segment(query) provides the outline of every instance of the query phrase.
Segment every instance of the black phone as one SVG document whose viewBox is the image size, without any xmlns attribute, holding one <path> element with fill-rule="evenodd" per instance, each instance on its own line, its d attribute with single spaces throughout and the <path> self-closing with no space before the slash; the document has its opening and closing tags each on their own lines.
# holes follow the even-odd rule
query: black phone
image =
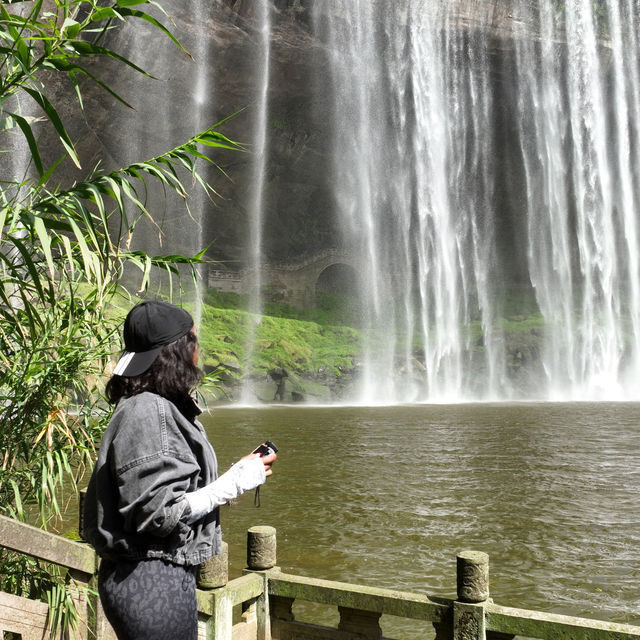
<svg viewBox="0 0 640 640">
<path fill-rule="evenodd" d="M 252 453 L 255 453 L 261 456 L 266 456 L 278 452 L 278 447 L 274 443 L 269 440 L 267 440 L 258 446 Z"/>
</svg>

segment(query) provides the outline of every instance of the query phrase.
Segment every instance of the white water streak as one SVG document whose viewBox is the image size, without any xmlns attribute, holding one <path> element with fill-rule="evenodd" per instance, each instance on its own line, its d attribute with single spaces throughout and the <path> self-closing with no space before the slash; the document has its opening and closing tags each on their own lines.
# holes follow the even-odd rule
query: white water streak
<svg viewBox="0 0 640 640">
<path fill-rule="evenodd" d="M 195 103 L 195 124 L 198 132 L 202 131 L 211 126 L 209 105 L 213 104 L 213 93 L 208 80 L 208 71 L 210 60 L 208 39 L 203 29 L 199 29 L 196 37 L 194 54 L 197 67 L 195 89 L 193 98 Z M 206 196 L 202 188 L 198 188 L 192 198 L 191 208 L 196 226 L 194 237 L 195 241 L 195 253 L 201 251 L 205 245 L 204 222 L 205 218 Z M 193 316 L 196 327 L 200 327 L 202 315 L 203 281 L 206 277 L 206 265 L 197 265 L 196 270 L 196 277 L 194 297 L 194 309 Z M 195 14 L 204 18 L 206 14 L 205 0 L 196 0 L 195 9 Z"/>
<path fill-rule="evenodd" d="M 256 76 L 258 80 L 254 125 L 252 136 L 252 163 L 250 200 L 248 204 L 249 230 L 248 261 L 250 277 L 249 288 L 249 324 L 246 344 L 247 370 L 251 370 L 249 363 L 255 352 L 257 341 L 257 333 L 259 320 L 262 309 L 262 268 L 263 264 L 262 245 L 264 218 L 264 194 L 268 148 L 267 143 L 268 97 L 270 78 L 271 32 L 270 4 L 268 0 L 258 0 L 256 19 L 258 27 L 258 43 L 256 60 Z M 248 383 L 243 386 L 242 402 L 246 404 L 255 401 Z"/>
</svg>

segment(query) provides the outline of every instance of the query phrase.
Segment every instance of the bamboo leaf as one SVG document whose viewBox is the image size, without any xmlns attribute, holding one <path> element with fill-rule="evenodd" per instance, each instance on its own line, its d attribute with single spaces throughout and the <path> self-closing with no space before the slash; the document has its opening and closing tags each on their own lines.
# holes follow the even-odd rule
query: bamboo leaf
<svg viewBox="0 0 640 640">
<path fill-rule="evenodd" d="M 89 18 L 90 22 L 99 22 L 105 20 L 118 19 L 123 21 L 122 16 L 111 7 L 104 7 L 92 12 Z"/>
<path fill-rule="evenodd" d="M 29 252 L 23 242 L 14 236 L 11 241 L 14 246 L 18 249 L 23 261 L 23 265 L 26 269 L 30 277 L 30 282 L 35 288 L 41 300 L 46 300 L 47 298 L 42 287 L 41 279 Z"/>
<path fill-rule="evenodd" d="M 74 209 L 79 215 L 84 225 L 84 231 L 83 236 L 86 241 L 90 240 L 95 250 L 99 250 L 101 243 L 100 243 L 92 217 L 81 199 L 77 197 L 72 199 L 75 203 Z"/>
<path fill-rule="evenodd" d="M 51 280 L 55 280 L 55 270 L 52 253 L 51 252 L 51 238 L 48 233 L 41 218 L 37 217 L 34 221 L 34 227 L 37 235 L 40 241 L 41 247 L 45 256 L 49 269 Z"/>
<path fill-rule="evenodd" d="M 65 34 L 67 38 L 75 38 L 82 29 L 82 25 L 72 18 L 66 17 L 61 28 L 61 32 Z"/>
<path fill-rule="evenodd" d="M 137 10 L 123 7 L 119 11 L 120 15 L 135 17 L 146 21 L 158 28 L 167 36 L 185 53 L 191 58 L 193 59 L 190 53 L 186 50 L 169 30 L 150 14 Z"/>
<path fill-rule="evenodd" d="M 75 262 L 71 245 L 69 238 L 65 235 L 60 236 L 62 242 L 65 249 L 65 252 L 67 256 L 67 261 L 71 271 L 71 275 L 73 275 L 75 268 Z"/>
<path fill-rule="evenodd" d="M 103 182 L 110 190 L 112 197 L 116 200 L 118 207 L 120 211 L 124 212 L 125 208 L 124 203 L 122 197 L 122 192 L 120 187 L 118 177 L 116 173 L 106 176 L 100 179 L 100 182 Z"/>
<path fill-rule="evenodd" d="M 33 162 L 39 175 L 42 176 L 43 172 L 43 166 L 37 143 L 30 126 L 25 118 L 19 115 L 12 113 L 8 113 L 18 125 L 22 131 L 27 141 Z"/>
<path fill-rule="evenodd" d="M 61 141 L 75 165 L 79 168 L 81 168 L 76 152 L 70 139 L 57 112 L 48 99 L 39 91 L 23 86 L 23 90 L 30 95 L 45 112 L 53 125 Z"/>
<path fill-rule="evenodd" d="M 9 36 L 8 40 L 11 42 L 11 52 L 13 57 L 19 62 L 23 69 L 27 70 L 29 65 L 29 49 L 26 43 L 22 37 L 17 27 L 21 27 L 25 19 L 18 15 L 9 14 L 5 8 L 0 5 L 0 16 L 2 16 L 2 23 L 7 29 Z"/>
<path fill-rule="evenodd" d="M 117 5 L 123 7 L 129 7 L 136 6 L 142 4 L 148 4 L 148 0 L 117 0 Z"/>
<path fill-rule="evenodd" d="M 101 192 L 98 186 L 92 183 L 86 183 L 86 187 L 89 194 L 90 194 L 89 199 L 96 204 L 103 228 L 103 232 L 111 245 L 108 230 L 108 221 Z"/>
<path fill-rule="evenodd" d="M 73 63 L 66 59 L 62 58 L 50 58 L 47 65 L 55 69 L 69 74 L 74 84 L 79 101 L 82 107 L 82 99 L 74 74 L 80 73 L 90 78 L 96 84 L 111 95 L 121 103 L 129 108 L 133 109 L 132 105 L 110 87 L 85 68 Z"/>
<path fill-rule="evenodd" d="M 43 174 L 38 182 L 38 188 L 46 184 L 51 176 L 58 167 L 66 157 L 63 155 L 55 161 L 47 171 Z"/>
<path fill-rule="evenodd" d="M 127 65 L 146 77 L 152 78 L 152 76 L 137 65 L 127 58 L 106 47 L 102 47 L 93 43 L 83 40 L 72 40 L 67 43 L 67 46 L 71 48 L 80 55 L 84 57 L 89 56 L 100 56 L 109 57 L 119 61 Z"/>
<path fill-rule="evenodd" d="M 14 496 L 15 508 L 16 515 L 17 515 L 19 520 L 24 521 L 24 510 L 19 486 L 12 477 L 9 481 L 12 488 Z"/>
<path fill-rule="evenodd" d="M 238 144 L 232 141 L 225 136 L 215 131 L 209 130 L 194 138 L 193 140 L 198 143 L 206 146 L 234 150 L 239 150 L 242 148 Z"/>
<path fill-rule="evenodd" d="M 147 209 L 141 201 L 137 198 L 137 194 L 128 181 L 124 180 L 122 184 L 122 189 L 129 201 L 133 203 L 141 212 L 150 217 L 150 215 Z"/>
<path fill-rule="evenodd" d="M 88 276 L 93 272 L 93 263 L 91 257 L 91 253 L 86 242 L 83 234 L 75 221 L 72 218 L 69 222 L 76 238 L 77 244 L 80 249 L 85 271 Z"/>
<path fill-rule="evenodd" d="M 149 256 L 145 256 L 143 273 L 143 277 L 140 288 L 138 293 L 142 293 L 147 289 L 149 281 L 150 273 L 152 265 L 151 259 Z"/>
<path fill-rule="evenodd" d="M 65 210 L 65 199 L 61 198 L 59 201 L 53 198 L 36 203 L 33 208 L 33 212 L 37 212 L 50 213 L 61 217 L 60 218 L 50 217 L 43 217 L 43 221 L 47 229 L 63 232 L 70 232 L 71 228 L 66 220 L 69 212 Z M 28 211 L 21 211 L 21 218 L 25 220 L 27 224 L 31 223 L 34 217 L 33 213 Z"/>
<path fill-rule="evenodd" d="M 77 79 L 76 74 L 73 70 L 68 72 L 69 79 L 71 80 L 79 105 L 82 110 L 84 110 L 84 103 L 79 83 Z"/>
<path fill-rule="evenodd" d="M 199 261 L 204 261 L 204 257 L 206 253 L 211 247 L 214 243 L 213 241 L 210 243 L 204 248 L 199 252 L 193 256 L 193 258 L 198 260 Z"/>
<path fill-rule="evenodd" d="M 5 207 L 4 207 L 0 209 L 0 242 L 2 239 L 2 235 L 4 234 L 5 230 L 5 224 L 8 211 L 9 210 Z"/>
</svg>

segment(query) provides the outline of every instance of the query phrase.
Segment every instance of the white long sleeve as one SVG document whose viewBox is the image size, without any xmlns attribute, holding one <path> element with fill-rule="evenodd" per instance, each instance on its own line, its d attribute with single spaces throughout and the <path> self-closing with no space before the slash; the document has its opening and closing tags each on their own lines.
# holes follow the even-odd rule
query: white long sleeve
<svg viewBox="0 0 640 640">
<path fill-rule="evenodd" d="M 261 458 L 253 458 L 239 461 L 213 482 L 198 490 L 185 494 L 185 498 L 189 504 L 191 512 L 186 521 L 190 524 L 196 521 L 212 511 L 217 507 L 263 484 L 266 479 L 264 464 Z"/>
</svg>

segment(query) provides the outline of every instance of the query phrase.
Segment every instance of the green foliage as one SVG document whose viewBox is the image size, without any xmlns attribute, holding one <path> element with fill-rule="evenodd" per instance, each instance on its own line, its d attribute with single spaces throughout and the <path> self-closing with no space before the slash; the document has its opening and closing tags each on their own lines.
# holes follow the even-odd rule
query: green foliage
<svg viewBox="0 0 640 640">
<path fill-rule="evenodd" d="M 131 304 L 131 295 L 119 285 L 127 264 L 139 268 L 139 291 L 147 289 L 152 269 L 161 268 L 174 276 L 179 264 L 198 265 L 204 253 L 189 257 L 176 255 L 152 256 L 128 249 L 137 223 L 141 218 L 154 219 L 145 204 L 147 190 L 155 187 L 187 199 L 187 181 L 211 192 L 196 170 L 197 161 L 212 162 L 202 148 L 215 150 L 240 148 L 217 131 L 217 125 L 163 154 L 108 173 L 96 166 L 83 180 L 64 190 L 52 179 L 58 162 L 46 167 L 38 141 L 52 137 L 59 141 L 61 154 L 80 168 L 80 159 L 47 87 L 52 73 L 69 79 L 80 107 L 86 83 L 93 83 L 127 105 L 126 101 L 91 72 L 86 63 L 100 58 L 114 60 L 146 76 L 144 71 L 118 53 L 99 44 L 114 22 L 144 20 L 180 47 L 174 36 L 145 9 L 158 3 L 144 0 L 118 0 L 107 2 L 75 0 L 0 3 L 0 124 L 5 158 L 11 154 L 7 138 L 21 136 L 31 162 L 22 176 L 5 176 L 0 185 L 0 513 L 45 527 L 53 527 L 63 512 L 65 502 L 93 461 L 94 449 L 108 418 L 100 396 L 105 368 L 115 347 L 119 311 Z M 74 587 L 67 577 L 20 556 L 4 553 L 0 557 L 2 587 L 35 597 L 47 595 L 56 612 L 51 617 L 58 626 L 73 625 L 73 609 L 68 598 Z"/>
<path fill-rule="evenodd" d="M 269 299 L 268 291 L 264 291 L 263 313 L 268 316 L 313 322 L 325 326 L 344 325 L 354 327 L 359 326 L 358 317 L 359 310 L 357 303 L 352 296 L 342 295 L 336 293 L 326 292 L 319 293 L 314 307 L 301 309 L 296 307 Z M 211 289 L 205 293 L 204 301 L 209 305 L 220 309 L 230 309 L 243 310 L 249 307 L 249 296 L 228 292 L 224 292 Z"/>
<path fill-rule="evenodd" d="M 383 351 L 387 345 L 388 335 L 372 329 L 367 333 L 350 326 L 358 309 L 357 302 L 348 297 L 327 293 L 319 297 L 316 308 L 300 309 L 274 302 L 264 303 L 265 315 L 258 317 L 247 313 L 248 298 L 237 294 L 208 290 L 205 295 L 200 339 L 205 363 L 209 368 L 226 370 L 228 378 L 239 378 L 242 374 L 263 375 L 272 368 L 283 367 L 288 370 L 291 381 L 294 374 L 305 377 L 305 385 L 310 385 L 309 376 L 321 370 L 338 378 L 352 369 L 360 355 L 364 339 L 372 351 Z M 511 351 L 538 350 L 544 335 L 545 325 L 532 290 L 513 289 L 507 292 L 502 301 L 502 313 L 496 320 L 493 330 Z M 481 321 L 475 320 L 461 328 L 463 339 L 471 351 L 483 352 L 487 338 Z M 424 352 L 424 336 L 417 331 L 411 337 L 398 335 L 399 344 L 410 339 L 409 349 L 419 359 Z M 249 363 L 246 348 L 251 322 L 254 326 L 257 347 Z"/>
<path fill-rule="evenodd" d="M 238 308 L 242 298 L 227 294 L 221 295 L 217 292 L 207 292 L 202 314 L 202 326 L 199 336 L 204 362 L 208 367 L 226 369 L 230 377 L 239 369 L 247 369 L 254 373 L 263 374 L 275 367 L 283 367 L 291 371 L 310 372 L 325 367 L 341 376 L 341 370 L 352 369 L 355 356 L 360 350 L 360 332 L 348 326 L 332 325 L 306 320 L 268 315 L 256 316 Z M 258 347 L 252 355 L 251 363 L 247 362 L 248 355 L 245 350 L 251 323 L 254 325 Z"/>
</svg>

